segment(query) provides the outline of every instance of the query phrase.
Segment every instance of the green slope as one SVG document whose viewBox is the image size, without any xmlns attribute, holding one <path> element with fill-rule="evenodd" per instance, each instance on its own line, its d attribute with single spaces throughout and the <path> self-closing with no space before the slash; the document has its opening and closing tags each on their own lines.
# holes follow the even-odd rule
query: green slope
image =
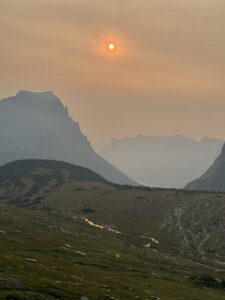
<svg viewBox="0 0 225 300">
<path fill-rule="evenodd" d="M 0 236 L 1 240 L 0 251 L 0 272 L 1 276 L 0 283 L 0 299 L 79 299 L 82 295 L 94 299 L 115 299 L 111 297 L 122 299 L 138 299 L 182 299 L 225 299 L 225 295 L 220 290 L 195 287 L 190 279 L 193 274 L 214 274 L 214 276 L 222 276 L 221 271 L 212 269 L 181 257 L 175 257 L 152 248 L 147 250 L 142 244 L 148 241 L 137 237 L 122 235 L 90 227 L 81 219 L 74 219 L 59 215 L 8 207 L 0 205 L 1 218 L 0 225 L 1 231 Z M 13 294 L 13 298 L 8 297 Z"/>
<path fill-rule="evenodd" d="M 93 299 L 163 299 L 168 300 L 177 299 L 198 300 L 225 299 L 225 294 L 221 288 L 208 288 L 209 284 L 204 284 L 200 287 L 195 285 L 191 277 L 195 276 L 210 275 L 219 280 L 225 280 L 225 243 L 224 239 L 225 223 L 225 194 L 207 194 L 168 190 L 155 190 L 140 188 L 114 186 L 99 179 L 98 182 L 86 179 L 76 180 L 68 171 L 65 165 L 59 167 L 57 162 L 49 168 L 48 163 L 34 161 L 25 169 L 23 163 L 17 163 L 14 170 L 19 177 L 8 175 L 0 180 L 0 240 L 0 299 L 79 299 L 83 296 Z M 57 177 L 53 176 L 58 167 Z"/>
</svg>

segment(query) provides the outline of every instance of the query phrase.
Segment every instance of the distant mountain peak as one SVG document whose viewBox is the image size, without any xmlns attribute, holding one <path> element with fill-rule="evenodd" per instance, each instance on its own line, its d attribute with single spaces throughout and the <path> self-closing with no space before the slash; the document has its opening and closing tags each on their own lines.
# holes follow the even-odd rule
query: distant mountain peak
<svg viewBox="0 0 225 300">
<path fill-rule="evenodd" d="M 52 96 L 56 97 L 55 96 L 52 91 L 35 92 L 34 92 L 26 90 L 21 90 L 17 92 L 16 96 L 22 97 L 27 96 L 31 97 L 34 96 L 44 96 L 42 97 L 48 96 Z"/>
<path fill-rule="evenodd" d="M 6 98 L 1 101 L 2 105 L 8 106 L 9 104 L 13 105 L 17 104 L 21 107 L 28 108 L 37 108 L 45 110 L 47 108 L 45 107 L 53 106 L 58 107 L 58 109 L 64 110 L 65 108 L 63 104 L 58 97 L 53 94 L 54 93 L 50 91 L 40 92 L 35 92 L 24 90 L 20 90 L 16 95 L 16 96 Z"/>
<path fill-rule="evenodd" d="M 48 159 L 67 162 L 85 167 L 94 171 L 104 177 L 109 181 L 120 184 L 137 184 L 131 179 L 101 157 L 96 153 L 87 139 L 80 130 L 79 124 L 70 117 L 67 109 L 58 97 L 55 96 L 51 91 L 41 92 L 33 92 L 25 90 L 21 90 L 15 96 L 4 99 L 0 102 L 0 166 L 11 161 L 26 159 Z"/>
<path fill-rule="evenodd" d="M 40 103 L 43 102 L 47 102 L 45 103 L 52 102 L 57 102 L 62 104 L 62 103 L 58 97 L 53 94 L 54 93 L 50 91 L 38 92 L 33 92 L 25 90 L 22 90 L 18 92 L 14 98 L 17 99 L 21 99 L 25 101 L 36 101 Z"/>
</svg>

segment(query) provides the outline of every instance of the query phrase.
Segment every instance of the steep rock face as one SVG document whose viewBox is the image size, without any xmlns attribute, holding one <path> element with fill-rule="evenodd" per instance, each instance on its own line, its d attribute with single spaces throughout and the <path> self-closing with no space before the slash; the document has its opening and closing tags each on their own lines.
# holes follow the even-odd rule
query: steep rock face
<svg viewBox="0 0 225 300">
<path fill-rule="evenodd" d="M 82 133 L 78 123 L 73 120 L 68 114 L 68 110 L 52 92 L 35 93 L 26 91 L 19 91 L 15 97 L 4 99 L 0 102 L 0 165 L 16 160 L 27 159 L 46 159 L 59 160 L 86 167 L 98 173 L 109 181 L 120 184 L 134 184 L 136 183 L 102 158 L 95 152 L 87 139 Z"/>
<path fill-rule="evenodd" d="M 103 157 L 128 175 L 138 181 L 150 186 L 154 186 L 166 188 L 174 187 L 177 188 L 184 188 L 188 182 L 202 175 L 210 166 L 221 151 L 224 141 L 216 139 L 207 138 L 197 141 L 180 135 L 164 137 L 144 136 L 140 135 L 133 138 L 119 139 L 115 139 L 99 153 L 103 156 Z"/>
<path fill-rule="evenodd" d="M 221 153 L 210 168 L 203 174 L 203 176 L 198 179 L 193 181 L 186 186 L 186 189 L 191 190 L 213 191 L 216 191 L 225 192 L 225 145 L 224 145 Z"/>
</svg>

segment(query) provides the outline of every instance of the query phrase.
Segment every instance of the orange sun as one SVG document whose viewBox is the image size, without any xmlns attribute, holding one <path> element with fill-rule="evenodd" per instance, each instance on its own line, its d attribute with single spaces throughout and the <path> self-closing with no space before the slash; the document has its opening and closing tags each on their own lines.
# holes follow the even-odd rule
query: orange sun
<svg viewBox="0 0 225 300">
<path fill-rule="evenodd" d="M 112 58 L 116 58 L 120 56 L 121 54 L 121 45 L 118 39 L 114 37 L 110 37 L 112 38 L 105 39 L 102 44 L 101 52 L 105 57 Z"/>
<path fill-rule="evenodd" d="M 113 55 L 114 56 L 119 54 L 120 50 L 120 42 L 119 44 L 118 40 L 114 39 L 109 39 L 104 41 L 103 48 L 105 50 L 103 50 L 106 55 L 111 55 L 109 56 Z"/>
<path fill-rule="evenodd" d="M 115 43 L 112 42 L 108 44 L 108 50 L 111 51 L 115 51 L 116 50 L 116 46 Z"/>
</svg>

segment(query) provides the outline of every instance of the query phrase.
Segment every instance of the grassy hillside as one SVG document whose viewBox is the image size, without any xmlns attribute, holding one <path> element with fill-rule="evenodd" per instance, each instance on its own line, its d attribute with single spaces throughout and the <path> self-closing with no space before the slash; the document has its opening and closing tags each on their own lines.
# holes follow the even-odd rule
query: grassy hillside
<svg viewBox="0 0 225 300">
<path fill-rule="evenodd" d="M 32 165 L 16 178 L 6 177 L 0 181 L 0 215 L 0 299 L 87 299 L 145 299 L 159 299 L 170 300 L 174 299 L 201 300 L 225 299 L 222 282 L 225 278 L 225 243 L 224 239 L 225 225 L 225 194 L 196 193 L 170 190 L 156 190 L 117 186 L 101 181 L 76 180 L 65 171 L 61 172 L 60 180 L 50 176 L 50 169 L 42 163 L 42 167 Z"/>
<path fill-rule="evenodd" d="M 81 296 L 87 296 L 91 299 L 129 299 L 182 299 L 225 299 L 225 295 L 218 289 L 196 288 L 191 279 L 192 275 L 208 274 L 222 278 L 225 274 L 218 268 L 211 268 L 206 265 L 181 257 L 176 257 L 157 249 L 157 247 L 147 248 L 143 246 L 148 240 L 140 237 L 122 235 L 92 227 L 85 223 L 83 219 L 70 218 L 60 215 L 1 206 L 0 234 L 1 238 L 0 253 L 1 276 L 0 283 L 0 299 L 81 299 Z M 13 298 L 8 297 L 14 295 Z"/>
</svg>

